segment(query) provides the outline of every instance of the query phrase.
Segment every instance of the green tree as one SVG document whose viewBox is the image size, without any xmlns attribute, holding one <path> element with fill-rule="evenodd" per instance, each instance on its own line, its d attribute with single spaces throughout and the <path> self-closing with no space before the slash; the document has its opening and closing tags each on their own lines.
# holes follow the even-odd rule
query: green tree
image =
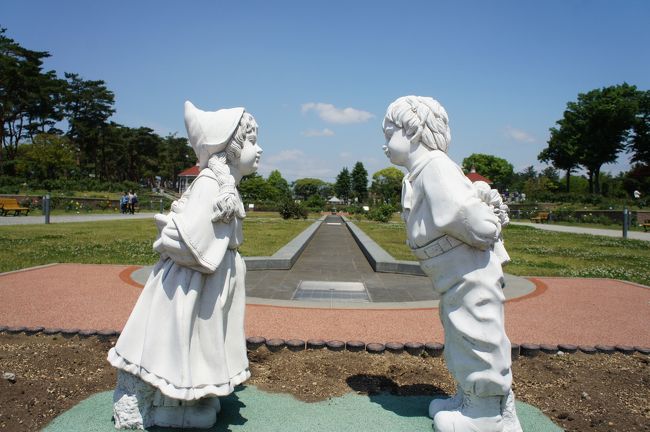
<svg viewBox="0 0 650 432">
<path fill-rule="evenodd" d="M 42 68 L 44 59 L 50 56 L 49 52 L 28 50 L 5 35 L 6 29 L 0 27 L 0 121 L 2 125 L 0 132 L 2 147 L 0 154 L 0 171 L 9 174 L 14 174 L 14 161 L 16 157 L 19 143 L 25 139 L 33 139 L 36 133 L 54 132 L 53 127 L 56 121 L 61 120 L 61 100 L 65 85 L 61 80 L 57 79 L 54 71 L 44 72 Z"/>
<path fill-rule="evenodd" d="M 504 159 L 492 155 L 475 153 L 464 159 L 462 163 L 462 167 L 466 172 L 470 172 L 473 167 L 476 171 L 476 172 L 490 179 L 498 189 L 505 189 L 509 184 L 512 178 L 514 172 L 513 167 L 509 162 Z"/>
<path fill-rule="evenodd" d="M 352 179 L 349 171 L 347 167 L 344 167 L 338 175 L 336 181 L 334 188 L 336 193 L 340 199 L 347 203 L 349 201 L 352 194 Z"/>
<path fill-rule="evenodd" d="M 640 91 L 638 94 L 638 108 L 635 120 L 632 129 L 633 133 L 628 144 L 628 148 L 632 153 L 632 162 L 638 162 L 650 166 L 650 90 L 646 91 Z"/>
<path fill-rule="evenodd" d="M 33 142 L 28 144 L 21 144 L 18 149 L 17 163 L 16 165 L 18 174 L 31 179 L 39 180 L 56 179 L 64 177 L 69 177 L 77 167 L 76 162 L 77 159 L 74 147 L 66 137 L 52 134 L 40 134 L 35 136 Z"/>
<path fill-rule="evenodd" d="M 365 202 L 367 198 L 368 192 L 368 173 L 364 166 L 362 162 L 356 162 L 353 168 L 351 175 L 352 186 L 353 196 L 358 199 L 359 202 Z"/>
<path fill-rule="evenodd" d="M 326 199 L 321 196 L 318 194 L 314 194 L 316 195 L 311 195 L 304 203 L 306 207 L 314 211 L 320 211 L 324 210 L 326 203 Z"/>
<path fill-rule="evenodd" d="M 93 81 L 81 79 L 78 74 L 64 73 L 68 83 L 68 92 L 65 99 L 65 113 L 69 126 L 67 135 L 78 147 L 80 154 L 80 165 L 85 174 L 93 174 L 100 178 L 107 173 L 106 156 L 107 152 L 106 146 L 106 131 L 109 117 L 114 113 L 114 95 L 106 86 L 104 81 L 98 80 Z"/>
<path fill-rule="evenodd" d="M 272 186 L 268 184 L 267 180 L 257 173 L 252 174 L 244 177 L 241 181 L 238 187 L 239 191 L 244 202 L 248 203 L 252 203 L 264 201 L 270 201 L 277 198 L 277 191 Z"/>
<path fill-rule="evenodd" d="M 639 108 L 639 93 L 635 87 L 624 83 L 623 84 L 592 90 L 586 93 L 579 94 L 577 101 L 568 103 L 562 119 L 557 122 L 558 126 L 555 133 L 551 128 L 551 140 L 549 144 L 549 150 L 554 143 L 558 147 L 573 149 L 575 153 L 565 153 L 564 157 L 572 158 L 576 155 L 579 163 L 588 173 L 590 193 L 600 193 L 600 173 L 602 165 L 615 162 L 619 154 L 628 144 L 628 139 L 637 119 L 636 115 Z M 550 149 L 547 153 L 542 152 L 541 157 L 554 162 L 562 160 L 562 155 L 555 155 Z M 557 168 L 568 169 L 557 164 Z"/>
<path fill-rule="evenodd" d="M 325 184 L 325 182 L 319 179 L 311 178 L 301 178 L 303 179 L 298 179 L 293 183 L 293 187 L 294 193 L 296 197 L 302 200 L 306 200 L 312 195 L 319 194 L 321 189 Z"/>
<path fill-rule="evenodd" d="M 267 179 L 267 183 L 277 191 L 276 195 L 273 199 L 275 200 L 280 199 L 285 199 L 291 198 L 291 191 L 290 187 L 288 183 L 282 176 L 278 169 L 272 171 L 269 175 Z"/>
<path fill-rule="evenodd" d="M 386 203 L 394 206 L 400 203 L 401 199 L 402 180 L 404 176 L 403 172 L 394 167 L 389 167 L 378 171 L 373 174 L 370 190 L 375 197 L 375 200 L 381 203 Z"/>
<path fill-rule="evenodd" d="M 580 161 L 580 149 L 577 140 L 577 136 L 571 129 L 570 123 L 563 119 L 557 122 L 560 128 L 550 128 L 551 134 L 548 143 L 548 147 L 543 150 L 538 156 L 539 161 L 552 164 L 556 168 L 566 171 L 565 183 L 566 192 L 570 192 L 570 183 L 571 174 L 579 167 Z M 572 117 L 571 113 L 565 115 Z"/>
<path fill-rule="evenodd" d="M 158 164 L 160 168 L 158 172 L 163 179 L 169 180 L 175 185 L 178 179 L 177 175 L 186 168 L 190 167 L 196 163 L 196 157 L 193 150 L 189 145 L 187 139 L 183 137 L 178 137 L 174 134 L 170 134 L 161 140 L 160 144 Z"/>
</svg>

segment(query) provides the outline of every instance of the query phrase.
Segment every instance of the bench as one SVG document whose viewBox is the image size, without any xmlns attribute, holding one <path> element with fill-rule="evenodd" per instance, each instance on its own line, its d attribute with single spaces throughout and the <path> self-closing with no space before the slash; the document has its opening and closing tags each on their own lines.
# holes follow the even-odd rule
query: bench
<svg viewBox="0 0 650 432">
<path fill-rule="evenodd" d="M 13 215 L 16 216 L 20 215 L 21 212 L 25 212 L 27 216 L 30 210 L 29 208 L 20 206 L 18 202 L 15 198 L 0 198 L 0 211 L 3 216 L 7 216 L 9 212 L 13 212 Z"/>
<path fill-rule="evenodd" d="M 538 212 L 537 215 L 530 218 L 531 222 L 537 223 L 541 223 L 548 222 L 549 217 L 549 213 L 547 212 Z"/>
<path fill-rule="evenodd" d="M 645 232 L 647 232 L 650 227 L 650 222 L 646 222 L 639 225 L 643 227 Z"/>
</svg>

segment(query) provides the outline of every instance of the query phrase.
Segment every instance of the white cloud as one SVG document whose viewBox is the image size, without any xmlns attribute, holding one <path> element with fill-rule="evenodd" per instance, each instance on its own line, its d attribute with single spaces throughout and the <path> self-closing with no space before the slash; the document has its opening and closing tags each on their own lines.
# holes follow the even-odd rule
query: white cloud
<svg viewBox="0 0 650 432">
<path fill-rule="evenodd" d="M 341 109 L 331 104 L 310 102 L 302 105 L 301 110 L 303 114 L 313 110 L 317 112 L 320 118 L 325 122 L 338 124 L 363 123 L 374 117 L 373 113 L 349 107 Z"/>
<path fill-rule="evenodd" d="M 319 137 L 332 136 L 336 134 L 331 130 L 327 128 L 325 128 L 321 130 L 316 130 L 312 129 L 308 130 L 302 132 L 302 135 L 306 137 Z"/>
<path fill-rule="evenodd" d="M 507 126 L 505 132 L 505 136 L 518 142 L 524 142 L 531 143 L 537 140 L 530 134 L 522 130 L 514 128 Z"/>
<path fill-rule="evenodd" d="M 288 149 L 275 154 L 269 155 L 264 154 L 261 160 L 259 174 L 266 177 L 272 171 L 276 169 L 279 170 L 283 177 L 289 181 L 307 177 L 318 178 L 328 181 L 337 174 L 333 169 L 326 166 L 321 158 L 307 155 L 301 150 L 297 149 Z"/>
<path fill-rule="evenodd" d="M 283 162 L 294 161 L 298 160 L 304 157 L 304 153 L 300 150 L 296 149 L 290 149 L 288 150 L 283 150 L 278 153 L 273 155 L 269 155 L 268 157 L 263 157 L 263 160 L 269 164 L 275 164 Z"/>
<path fill-rule="evenodd" d="M 339 158 L 342 159 L 347 160 L 351 158 L 352 154 L 348 152 L 343 152 L 339 153 Z"/>
</svg>

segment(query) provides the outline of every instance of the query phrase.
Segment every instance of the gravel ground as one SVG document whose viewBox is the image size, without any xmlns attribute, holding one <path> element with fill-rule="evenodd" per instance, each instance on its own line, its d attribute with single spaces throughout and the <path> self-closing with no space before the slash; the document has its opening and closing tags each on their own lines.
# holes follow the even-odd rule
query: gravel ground
<svg viewBox="0 0 650 432">
<path fill-rule="evenodd" d="M 515 392 L 519 399 L 539 408 L 557 424 L 569 431 L 650 431 L 650 357 L 644 355 L 602 354 L 589 355 L 578 353 L 562 355 L 540 355 L 536 357 L 521 357 L 514 362 Z M 116 373 L 105 360 L 106 352 L 115 343 L 115 338 L 49 336 L 44 334 L 24 335 L 0 334 L 0 373 L 15 374 L 0 380 L 0 430 L 15 432 L 39 430 L 58 415 L 94 393 L 113 389 Z M 442 358 L 401 354 L 374 355 L 364 352 L 359 353 L 312 350 L 293 352 L 285 350 L 273 354 L 264 347 L 249 352 L 253 378 L 248 382 L 266 391 L 291 394 L 301 400 L 312 402 L 342 395 L 351 391 L 366 394 L 386 392 L 403 395 L 425 395 L 448 394 L 454 391 L 453 381 L 447 372 Z"/>
</svg>

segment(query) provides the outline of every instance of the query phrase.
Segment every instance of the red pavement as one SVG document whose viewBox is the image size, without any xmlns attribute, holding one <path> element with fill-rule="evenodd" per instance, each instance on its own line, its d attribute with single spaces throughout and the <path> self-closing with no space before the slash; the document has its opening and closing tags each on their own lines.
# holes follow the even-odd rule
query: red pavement
<svg viewBox="0 0 650 432">
<path fill-rule="evenodd" d="M 602 344 L 613 345 L 650 346 L 650 288 L 610 279 L 532 278 L 538 288 L 534 294 L 506 302 L 506 324 L 508 336 L 515 343 L 534 343 L 591 345 Z M 141 290 L 128 276 L 137 266 L 103 265 L 61 264 L 11 273 L 0 274 L 0 325 L 73 329 L 108 329 L 121 330 Z M 313 309 L 256 305 L 247 305 L 246 335 L 274 338 L 361 340 L 366 342 L 409 341 L 444 341 L 437 309 L 372 310 L 368 309 Z"/>
</svg>

